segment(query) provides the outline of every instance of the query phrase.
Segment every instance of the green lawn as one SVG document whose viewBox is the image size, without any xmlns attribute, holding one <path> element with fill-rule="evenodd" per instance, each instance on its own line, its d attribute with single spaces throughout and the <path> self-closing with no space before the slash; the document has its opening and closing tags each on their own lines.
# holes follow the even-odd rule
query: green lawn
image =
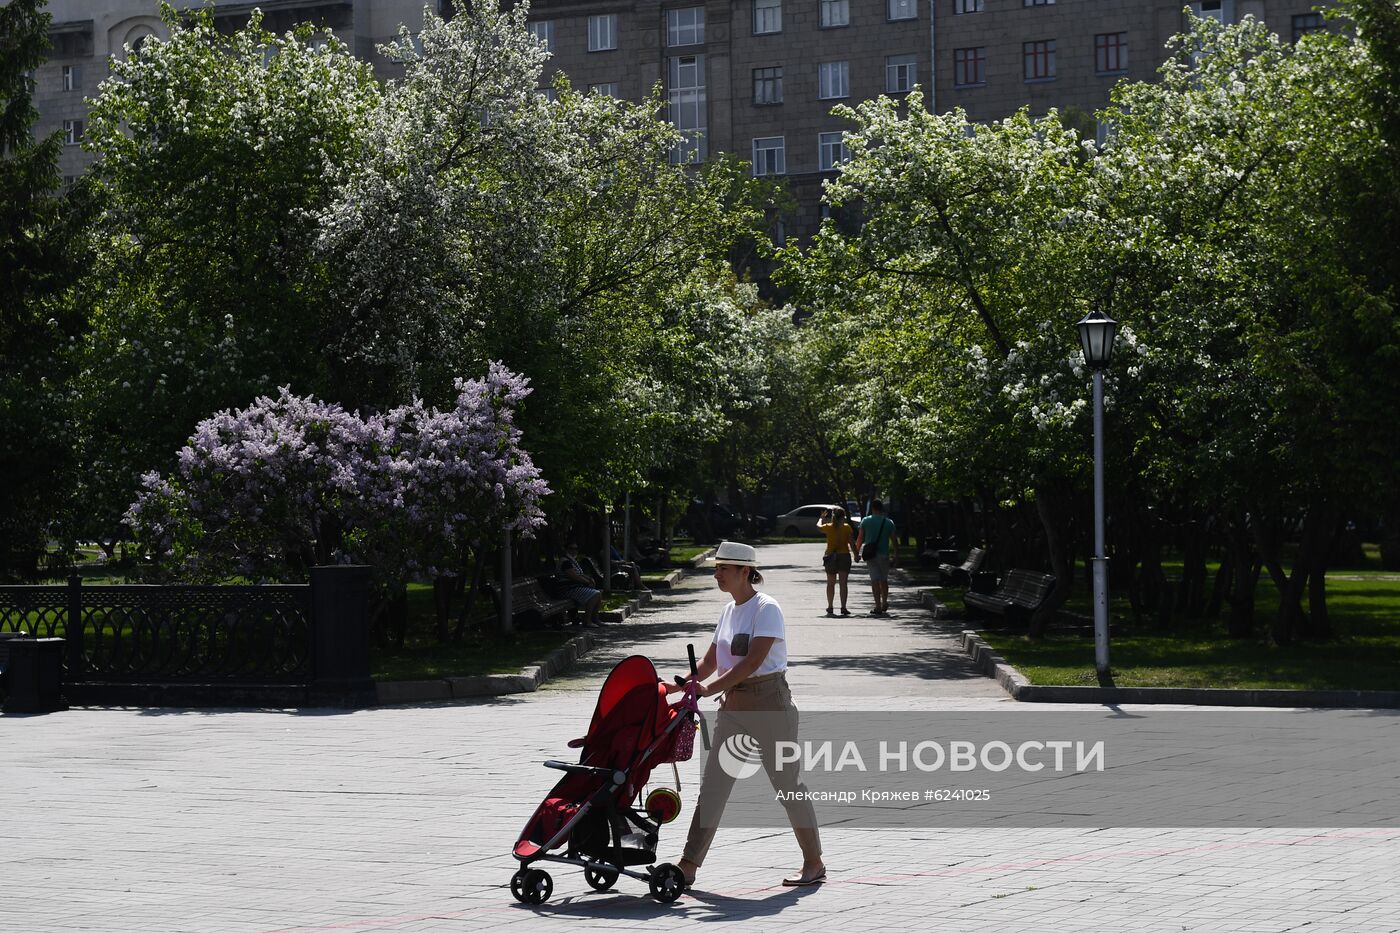
<svg viewBox="0 0 1400 933">
<path fill-rule="evenodd" d="M 669 550 L 671 562 L 675 565 L 686 566 L 697 557 L 711 549 L 714 545 L 690 544 L 681 544 L 673 542 Z"/>
<path fill-rule="evenodd" d="M 1111 644 L 1111 664 L 1116 685 L 1123 686 L 1400 690 L 1400 575 L 1343 569 L 1328 576 L 1328 607 L 1337 639 L 1327 643 L 1309 642 L 1282 648 L 1268 646 L 1262 638 L 1278 604 L 1272 583 L 1262 579 L 1257 592 L 1256 629 L 1262 637 L 1234 641 L 1225 635 L 1225 620 L 1174 620 L 1168 633 L 1153 632 L 1150 621 L 1142 630 L 1133 628 L 1126 599 L 1112 599 L 1110 609 L 1116 633 Z M 984 638 L 1034 683 L 1050 685 L 1096 685 L 1093 642 L 1090 634 L 1053 634 L 1037 641 L 1005 631 L 983 631 Z M 1065 608 L 1084 614 L 1091 613 L 1090 596 L 1078 592 Z M 949 598 L 950 605 L 960 606 L 960 598 Z"/>
<path fill-rule="evenodd" d="M 495 632 L 493 615 L 495 610 L 491 599 L 483 595 L 478 597 L 473 614 L 474 626 L 462 643 L 442 645 L 437 642 L 431 584 L 410 584 L 408 590 L 408 619 L 404 649 L 371 647 L 372 676 L 377 680 L 410 680 L 498 673 L 518 673 L 523 666 L 539 660 L 577 633 L 571 628 L 525 631 L 506 635 Z M 451 612 L 454 627 L 460 603 L 454 601 Z"/>
</svg>

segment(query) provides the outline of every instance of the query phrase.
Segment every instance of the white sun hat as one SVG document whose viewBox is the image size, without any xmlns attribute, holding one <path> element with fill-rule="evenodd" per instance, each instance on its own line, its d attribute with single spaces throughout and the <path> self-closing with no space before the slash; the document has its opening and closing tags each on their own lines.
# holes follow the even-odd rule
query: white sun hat
<svg viewBox="0 0 1400 933">
<path fill-rule="evenodd" d="M 717 564 L 726 564 L 756 568 L 758 567 L 757 553 L 754 547 L 742 543 L 725 541 L 720 544 L 713 558 L 709 559 L 706 563 Z"/>
</svg>

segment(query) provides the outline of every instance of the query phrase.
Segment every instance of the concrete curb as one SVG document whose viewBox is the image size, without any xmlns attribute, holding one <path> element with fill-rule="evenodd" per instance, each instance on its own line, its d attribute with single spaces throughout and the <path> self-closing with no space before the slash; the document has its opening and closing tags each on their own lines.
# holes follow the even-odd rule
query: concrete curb
<svg viewBox="0 0 1400 933">
<path fill-rule="evenodd" d="M 642 591 L 620 609 L 607 611 L 600 611 L 598 617 L 602 622 L 619 623 L 638 611 L 640 607 L 650 602 L 653 595 L 650 591 Z"/>
<path fill-rule="evenodd" d="M 704 567 L 705 562 L 714 556 L 717 552 L 717 547 L 714 547 L 698 555 L 690 561 L 690 569 L 700 569 Z"/>
<path fill-rule="evenodd" d="M 975 631 L 965 630 L 962 634 L 963 649 L 983 673 L 997 681 L 1013 699 L 1024 702 L 1061 703 L 1081 703 L 1105 705 L 1132 704 L 1169 704 L 1240 707 L 1400 709 L 1400 691 L 1323 690 L 1061 686 L 1035 685 L 994 651 Z"/>
<path fill-rule="evenodd" d="M 923 588 L 918 591 L 920 603 L 924 608 L 931 612 L 934 619 L 942 619 L 946 618 L 947 606 L 939 599 L 940 587 L 933 587 L 929 588 Z"/>
<path fill-rule="evenodd" d="M 597 644 L 593 633 L 585 632 L 574 637 L 537 663 L 525 667 L 517 674 L 495 674 L 412 681 L 388 681 L 375 683 L 377 706 L 438 701 L 533 692 L 554 676 L 569 668 L 577 659 L 590 651 Z"/>
<path fill-rule="evenodd" d="M 642 580 L 651 590 L 668 590 L 674 587 L 685 576 L 686 571 L 683 567 L 673 570 L 660 580 Z"/>
</svg>

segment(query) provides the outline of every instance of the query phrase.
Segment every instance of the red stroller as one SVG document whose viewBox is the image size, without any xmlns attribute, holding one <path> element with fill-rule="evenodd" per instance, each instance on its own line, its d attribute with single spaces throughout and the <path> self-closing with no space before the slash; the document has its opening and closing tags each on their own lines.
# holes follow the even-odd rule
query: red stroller
<svg viewBox="0 0 1400 933">
<path fill-rule="evenodd" d="M 654 865 L 659 827 L 675 818 L 680 809 L 680 795 L 666 787 L 651 791 L 642 810 L 632 805 L 656 765 L 690 758 L 693 748 L 695 723 L 699 718 L 696 682 L 687 682 L 680 701 L 671 706 L 650 659 L 634 655 L 617 664 L 604 683 L 586 736 L 567 743 L 582 750 L 578 765 L 546 760 L 544 766 L 566 772 L 529 819 L 512 852 L 522 865 L 511 880 L 511 892 L 520 903 L 542 904 L 554 890 L 551 875 L 531 865 L 542 860 L 583 867 L 586 882 L 596 891 L 608 891 L 622 874 L 648 882 L 652 896 L 662 903 L 674 902 L 685 889 L 684 877 L 677 865 Z M 631 866 L 650 866 L 636 871 Z"/>
</svg>

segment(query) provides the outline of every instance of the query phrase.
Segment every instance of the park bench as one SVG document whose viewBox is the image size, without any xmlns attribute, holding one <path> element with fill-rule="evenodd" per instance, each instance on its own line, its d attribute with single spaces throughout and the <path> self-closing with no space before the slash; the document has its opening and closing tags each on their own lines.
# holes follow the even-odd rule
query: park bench
<svg viewBox="0 0 1400 933">
<path fill-rule="evenodd" d="M 970 585 L 974 574 L 978 572 L 985 559 L 986 549 L 982 548 L 972 548 L 969 552 L 967 557 L 961 565 L 954 565 L 950 563 L 939 564 L 938 570 L 944 583 L 954 585 Z"/>
<path fill-rule="evenodd" d="M 573 602 L 567 598 L 551 596 L 545 590 L 537 578 L 527 577 L 514 580 L 511 587 L 511 598 L 512 620 L 527 620 L 547 623 L 550 619 L 570 613 L 574 608 Z M 496 604 L 498 616 L 501 610 L 501 595 L 499 587 L 487 584 Z"/>
<path fill-rule="evenodd" d="M 1039 609 L 1053 590 L 1056 580 L 1053 575 L 1018 569 L 1010 570 L 994 592 L 985 594 L 968 591 L 963 598 L 970 615 L 999 615 L 1009 619 L 1027 617 Z"/>
<path fill-rule="evenodd" d="M 602 589 L 603 574 L 597 562 L 590 556 L 580 557 L 580 562 L 583 566 L 586 573 L 592 577 L 596 588 Z M 616 568 L 612 573 L 612 588 L 619 590 L 631 590 L 631 579 L 628 573 Z"/>
</svg>

